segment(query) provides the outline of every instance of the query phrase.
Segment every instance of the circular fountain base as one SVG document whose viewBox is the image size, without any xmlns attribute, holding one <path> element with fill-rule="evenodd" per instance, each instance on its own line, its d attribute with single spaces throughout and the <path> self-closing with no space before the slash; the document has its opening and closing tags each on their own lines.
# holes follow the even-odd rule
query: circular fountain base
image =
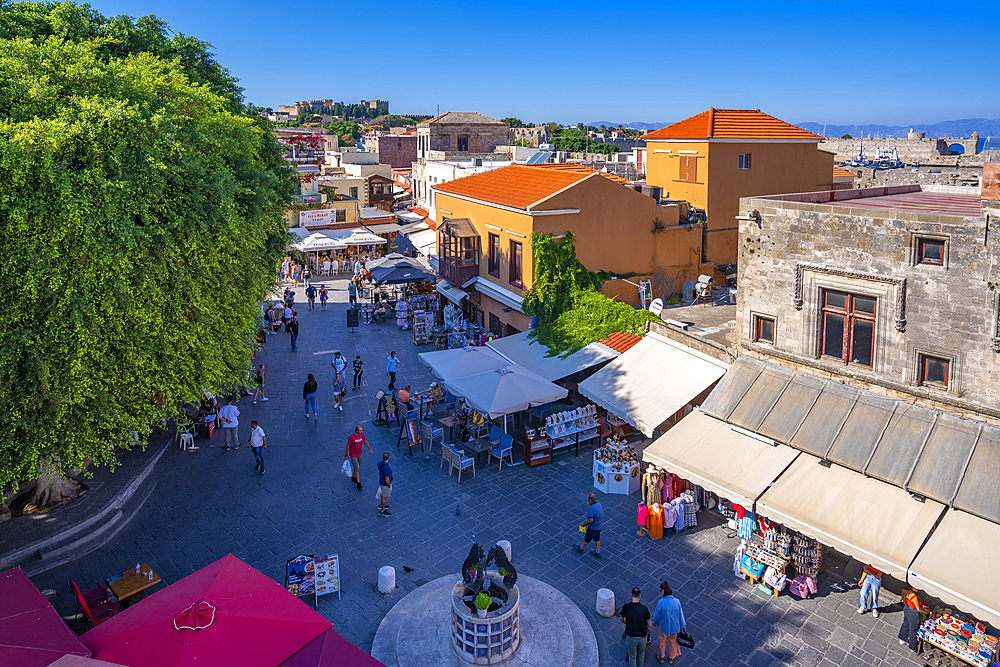
<svg viewBox="0 0 1000 667">
<path fill-rule="evenodd" d="M 468 667 L 469 663 L 457 654 L 455 647 L 455 615 L 453 609 L 453 599 L 457 584 L 461 582 L 461 575 L 453 574 L 432 581 L 408 594 L 393 607 L 381 622 L 372 646 L 372 655 L 389 667 Z M 581 610 L 566 596 L 551 586 L 531 577 L 520 575 L 517 582 L 520 645 L 514 653 L 501 663 L 506 667 L 590 667 L 599 664 L 597 641 L 592 628 Z M 483 660 L 483 664 L 499 664 L 495 657 L 492 661 Z"/>
</svg>

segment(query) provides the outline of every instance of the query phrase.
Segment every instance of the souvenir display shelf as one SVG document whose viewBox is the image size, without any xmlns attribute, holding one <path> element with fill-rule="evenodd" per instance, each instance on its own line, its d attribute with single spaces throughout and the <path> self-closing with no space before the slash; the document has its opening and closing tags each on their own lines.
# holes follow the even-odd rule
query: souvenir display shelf
<svg viewBox="0 0 1000 667">
<path fill-rule="evenodd" d="M 410 308 L 406 301 L 398 301 L 396 308 L 396 321 L 399 328 L 404 330 L 409 327 L 409 322 Z"/>
<path fill-rule="evenodd" d="M 793 541 L 790 555 L 795 566 L 795 574 L 815 577 L 824 570 L 823 561 L 824 548 L 822 544 L 810 538 L 802 536 L 796 536 Z"/>
<path fill-rule="evenodd" d="M 580 443 L 600 436 L 601 425 L 597 420 L 596 406 L 590 405 L 576 409 L 557 413 L 547 416 L 545 430 L 551 441 L 552 450 L 575 445 L 575 453 L 578 457 Z"/>
<path fill-rule="evenodd" d="M 433 313 L 425 310 L 413 310 L 413 340 L 414 344 L 423 344 L 429 342 L 430 338 L 430 332 L 433 322 Z"/>
<path fill-rule="evenodd" d="M 985 633 L 985 626 L 946 614 L 927 619 L 918 630 L 918 638 L 922 644 L 919 651 L 920 656 L 926 664 L 944 667 L 955 664 L 948 656 L 953 656 L 966 663 L 980 667 L 987 667 L 998 659 L 998 641 L 996 637 Z M 926 650 L 927 643 L 949 655 L 943 656 L 938 655 L 932 650 Z"/>
<path fill-rule="evenodd" d="M 628 495 L 638 490 L 640 485 L 640 464 L 638 456 L 634 449 L 625 442 L 625 440 L 616 436 L 606 441 L 605 445 L 595 449 L 593 461 L 593 479 L 595 488 L 606 493 Z"/>
<path fill-rule="evenodd" d="M 524 454 L 525 464 L 529 467 L 551 462 L 552 449 L 550 439 L 542 432 L 534 437 L 527 438 L 524 450 Z"/>
</svg>

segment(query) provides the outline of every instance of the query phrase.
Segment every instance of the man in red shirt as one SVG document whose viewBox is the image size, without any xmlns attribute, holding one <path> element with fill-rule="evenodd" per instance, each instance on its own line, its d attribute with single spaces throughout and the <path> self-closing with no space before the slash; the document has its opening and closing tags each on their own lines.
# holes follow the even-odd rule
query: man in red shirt
<svg viewBox="0 0 1000 667">
<path fill-rule="evenodd" d="M 364 436 L 362 426 L 358 425 L 353 434 L 349 436 L 345 450 L 345 461 L 350 460 L 354 473 L 351 480 L 356 482 L 358 490 L 362 490 L 362 485 L 360 481 L 360 472 L 361 458 L 363 451 L 363 447 L 367 446 L 370 454 L 373 453 L 365 435 Z"/>
</svg>

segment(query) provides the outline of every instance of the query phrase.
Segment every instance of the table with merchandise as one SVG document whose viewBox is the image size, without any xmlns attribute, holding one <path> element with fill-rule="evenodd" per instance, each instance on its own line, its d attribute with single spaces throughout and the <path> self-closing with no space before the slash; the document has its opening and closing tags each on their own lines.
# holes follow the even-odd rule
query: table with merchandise
<svg viewBox="0 0 1000 667">
<path fill-rule="evenodd" d="M 605 445 L 594 450 L 593 471 L 594 485 L 597 489 L 606 493 L 617 494 L 631 494 L 639 489 L 640 481 L 640 464 L 638 455 L 632 447 L 628 445 L 624 439 L 618 436 L 614 436 L 606 441 Z"/>
<path fill-rule="evenodd" d="M 984 624 L 972 622 L 945 612 L 925 620 L 917 632 L 920 644 L 918 653 L 924 662 L 935 667 L 959 667 L 954 659 L 979 667 L 987 667 L 998 659 L 998 637 L 987 633 Z"/>
</svg>

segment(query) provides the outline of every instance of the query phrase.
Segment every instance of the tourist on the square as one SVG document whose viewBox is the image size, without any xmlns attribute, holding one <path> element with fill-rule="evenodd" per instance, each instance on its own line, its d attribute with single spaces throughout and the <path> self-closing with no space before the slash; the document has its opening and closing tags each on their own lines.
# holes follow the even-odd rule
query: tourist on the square
<svg viewBox="0 0 1000 667">
<path fill-rule="evenodd" d="M 922 622 L 920 610 L 921 602 L 912 586 L 905 584 L 902 591 L 903 613 L 903 620 L 898 635 L 900 644 L 907 645 L 912 652 L 917 652 L 917 632 Z"/>
<path fill-rule="evenodd" d="M 881 583 L 881 572 L 872 566 L 866 564 L 863 568 L 861 578 L 858 584 L 861 589 L 860 598 L 860 606 L 857 611 L 858 614 L 862 614 L 871 609 L 873 617 L 878 618 L 879 614 L 877 607 Z"/>
<path fill-rule="evenodd" d="M 592 540 L 595 544 L 596 550 L 591 550 L 591 554 L 598 558 L 601 558 L 600 534 L 603 526 L 604 511 L 602 505 L 598 502 L 594 493 L 589 493 L 588 498 L 589 504 L 587 518 L 584 522 L 580 524 L 581 529 L 586 528 L 584 539 L 582 545 L 573 545 L 574 549 L 583 554 L 583 552 Z"/>
<path fill-rule="evenodd" d="M 652 625 L 650 612 L 647 607 L 640 602 L 641 596 L 640 588 L 634 587 L 631 592 L 631 602 L 623 604 L 618 616 L 625 625 L 625 633 L 628 662 L 629 667 L 642 667 L 644 663 L 647 638 L 651 633 Z"/>
<path fill-rule="evenodd" d="M 333 360 L 331 361 L 331 365 L 337 373 L 344 373 L 346 366 L 346 359 L 342 356 L 340 351 L 335 351 Z"/>
<path fill-rule="evenodd" d="M 353 470 L 353 474 L 351 479 L 355 482 L 358 490 L 362 490 L 362 485 L 360 479 L 360 473 L 361 459 L 363 452 L 363 447 L 367 446 L 370 454 L 373 454 L 369 443 L 363 432 L 362 426 L 357 425 L 355 431 L 348 439 L 345 451 L 345 461 L 350 460 Z"/>
<path fill-rule="evenodd" d="M 359 354 L 356 358 L 353 363 L 354 376 L 353 377 L 353 390 L 358 390 L 361 386 L 361 382 L 364 371 L 364 364 Z"/>
<path fill-rule="evenodd" d="M 348 286 L 349 303 L 351 308 L 356 308 L 357 304 L 358 287 L 357 282 L 357 277 L 351 280 Z"/>
<path fill-rule="evenodd" d="M 255 390 L 253 396 L 253 404 L 256 405 L 258 393 L 260 396 L 262 401 L 267 401 L 268 399 L 264 394 L 264 364 L 259 364 L 255 378 Z"/>
<path fill-rule="evenodd" d="M 304 285 L 307 289 L 310 287 L 312 274 L 311 269 L 307 264 L 302 270 L 302 277 L 304 281 Z"/>
<path fill-rule="evenodd" d="M 286 302 L 282 312 L 282 323 L 287 326 L 288 323 L 295 314 L 293 308 Z"/>
<path fill-rule="evenodd" d="M 286 256 L 283 261 L 281 270 L 282 276 L 283 281 L 287 281 L 290 276 L 290 258 Z"/>
<path fill-rule="evenodd" d="M 335 400 L 335 408 L 343 412 L 343 400 L 347 390 L 346 387 L 346 383 L 342 374 L 338 370 L 335 375 L 335 379 L 333 384 L 333 388 Z"/>
<path fill-rule="evenodd" d="M 329 297 L 327 289 L 325 284 L 320 286 L 319 292 L 319 296 L 321 304 L 321 310 L 325 311 L 327 302 Z"/>
<path fill-rule="evenodd" d="M 309 373 L 303 388 L 303 394 L 305 414 L 307 420 L 309 416 L 309 409 L 311 404 L 314 417 L 314 421 L 318 421 L 318 414 L 316 406 L 316 396 L 318 385 L 313 374 Z"/>
<path fill-rule="evenodd" d="M 659 628 L 659 640 L 657 654 L 657 661 L 662 664 L 666 656 L 668 664 L 672 665 L 677 657 L 681 654 L 677 638 L 677 634 L 686 628 L 686 622 L 680 602 L 674 596 L 668 581 L 664 580 L 660 586 L 662 596 L 655 609 L 652 616 L 652 624 Z"/>
<path fill-rule="evenodd" d="M 389 390 L 395 390 L 394 384 L 396 380 L 396 374 L 398 367 L 402 363 L 396 356 L 396 351 L 391 351 L 386 363 L 386 376 L 390 378 L 390 381 L 388 387 Z"/>
<path fill-rule="evenodd" d="M 258 421 L 255 419 L 251 421 L 251 433 L 248 442 L 254 454 L 256 462 L 256 469 L 260 475 L 265 474 L 265 470 L 262 449 L 266 447 L 266 436 L 262 428 L 258 425 Z"/>
<path fill-rule="evenodd" d="M 240 445 L 238 438 L 238 417 L 240 413 L 237 407 L 233 403 L 233 398 L 231 395 L 226 398 L 226 405 L 220 408 L 219 415 L 225 437 L 225 450 L 229 450 L 234 447 L 238 449 Z"/>
<path fill-rule="evenodd" d="M 316 295 L 317 290 L 315 286 L 310 285 L 306 287 L 305 293 L 307 297 L 308 307 L 310 309 L 314 309 L 315 305 L 315 301 Z"/>
<path fill-rule="evenodd" d="M 388 501 L 392 491 L 392 484 L 393 478 L 391 469 L 388 462 L 390 457 L 389 452 L 383 452 L 382 460 L 378 465 L 378 469 L 380 486 L 379 491 L 380 502 L 379 513 L 380 516 L 390 516 Z"/>
<path fill-rule="evenodd" d="M 406 409 L 407 415 L 411 410 L 411 396 L 410 385 L 406 385 L 404 389 L 399 390 L 397 394 L 397 399 L 398 403 L 402 404 Z"/>
<path fill-rule="evenodd" d="M 296 262 L 292 262 L 291 268 L 293 287 L 298 288 L 298 282 L 300 269 Z"/>
<path fill-rule="evenodd" d="M 296 343 L 299 332 L 299 324 L 297 318 L 294 314 L 286 325 L 286 330 L 291 338 L 291 347 L 292 351 L 296 351 Z"/>
</svg>

